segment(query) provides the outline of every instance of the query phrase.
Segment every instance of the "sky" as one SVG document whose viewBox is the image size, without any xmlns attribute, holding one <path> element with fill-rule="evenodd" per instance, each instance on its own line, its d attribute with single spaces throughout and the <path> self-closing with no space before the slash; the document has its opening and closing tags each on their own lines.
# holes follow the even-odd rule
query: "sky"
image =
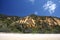
<svg viewBox="0 0 60 40">
<path fill-rule="evenodd" d="M 23 16 L 21 17 L 29 15 L 34 14 L 41 16 L 53 16 L 60 17 L 60 0 L 0 0 L 0 14 L 4 14 L 14 16 Z"/>
</svg>

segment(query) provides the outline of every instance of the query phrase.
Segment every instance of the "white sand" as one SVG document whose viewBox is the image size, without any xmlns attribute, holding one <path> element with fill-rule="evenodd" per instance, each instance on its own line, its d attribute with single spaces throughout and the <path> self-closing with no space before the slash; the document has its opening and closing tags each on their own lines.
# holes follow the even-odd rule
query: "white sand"
<svg viewBox="0 0 60 40">
<path fill-rule="evenodd" d="M 60 40 L 60 34 L 20 34 L 8 33 L 0 33 L 0 40 Z"/>
</svg>

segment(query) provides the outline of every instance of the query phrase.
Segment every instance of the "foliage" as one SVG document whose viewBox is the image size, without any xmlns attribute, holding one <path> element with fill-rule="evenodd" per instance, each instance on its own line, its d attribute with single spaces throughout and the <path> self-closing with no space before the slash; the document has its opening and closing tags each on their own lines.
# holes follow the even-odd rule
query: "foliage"
<svg viewBox="0 0 60 40">
<path fill-rule="evenodd" d="M 55 25 L 54 28 L 47 23 L 43 21 L 42 22 L 38 20 L 40 20 L 41 18 L 41 20 L 45 20 L 47 18 L 45 17 L 41 17 L 34 15 L 30 15 L 35 21 L 36 19 L 35 24 L 36 22 L 35 27 L 36 28 L 31 28 L 30 26 L 26 26 L 28 25 L 24 23 L 25 24 L 22 24 L 16 23 L 10 26 L 10 24 L 11 24 L 16 21 L 19 20 L 19 17 L 8 17 L 12 19 L 7 19 L 8 16 L 0 15 L 0 32 L 12 32 L 16 33 L 14 32 L 19 33 L 60 33 L 60 26 L 59 25 Z M 39 18 L 39 19 L 38 19 L 38 18 Z"/>
</svg>

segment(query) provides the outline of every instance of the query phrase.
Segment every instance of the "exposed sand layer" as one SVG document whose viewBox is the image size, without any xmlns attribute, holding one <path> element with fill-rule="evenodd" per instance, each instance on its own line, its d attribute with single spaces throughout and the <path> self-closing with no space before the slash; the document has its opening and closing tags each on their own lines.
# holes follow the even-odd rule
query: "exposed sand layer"
<svg viewBox="0 0 60 40">
<path fill-rule="evenodd" d="M 0 33 L 0 40 L 60 40 L 60 34 L 22 34 L 10 33 Z"/>
</svg>

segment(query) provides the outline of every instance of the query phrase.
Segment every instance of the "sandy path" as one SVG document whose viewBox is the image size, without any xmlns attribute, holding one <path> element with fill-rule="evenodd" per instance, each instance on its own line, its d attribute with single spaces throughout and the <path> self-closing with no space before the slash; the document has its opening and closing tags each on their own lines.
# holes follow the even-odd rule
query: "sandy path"
<svg viewBox="0 0 60 40">
<path fill-rule="evenodd" d="M 8 33 L 0 33 L 0 40 L 60 40 L 60 34 L 20 34 Z"/>
</svg>

